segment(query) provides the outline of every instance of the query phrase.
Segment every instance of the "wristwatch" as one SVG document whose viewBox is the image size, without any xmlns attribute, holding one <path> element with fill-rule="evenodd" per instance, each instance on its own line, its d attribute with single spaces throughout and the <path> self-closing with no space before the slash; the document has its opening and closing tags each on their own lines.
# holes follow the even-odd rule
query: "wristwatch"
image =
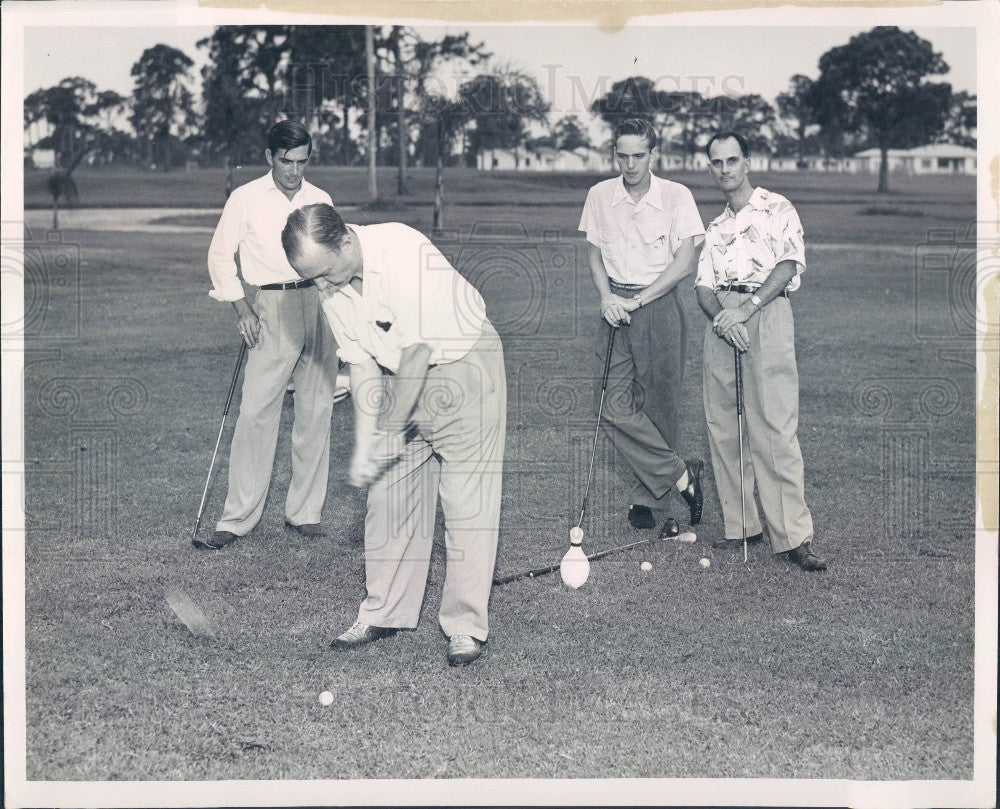
<svg viewBox="0 0 1000 809">
<path fill-rule="evenodd" d="M 642 308 L 643 302 L 641 298 L 639 292 L 632 296 L 632 300 L 636 302 L 638 308 Z"/>
<path fill-rule="evenodd" d="M 756 308 L 760 308 L 762 303 L 761 299 L 757 294 L 753 294 L 750 299 L 750 301 L 754 306 Z"/>
</svg>

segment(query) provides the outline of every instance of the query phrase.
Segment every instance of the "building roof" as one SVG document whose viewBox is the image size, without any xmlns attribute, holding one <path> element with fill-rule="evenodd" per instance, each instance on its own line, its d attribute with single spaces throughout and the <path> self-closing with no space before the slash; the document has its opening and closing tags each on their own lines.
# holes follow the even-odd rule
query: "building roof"
<svg viewBox="0 0 1000 809">
<path fill-rule="evenodd" d="M 889 157 L 918 157 L 928 158 L 932 157 L 955 158 L 976 157 L 976 150 L 971 148 L 952 144 L 940 143 L 936 144 L 930 144 L 910 149 L 888 149 Z M 879 156 L 881 151 L 877 148 L 871 148 L 855 153 L 854 157 L 865 158 Z"/>
</svg>

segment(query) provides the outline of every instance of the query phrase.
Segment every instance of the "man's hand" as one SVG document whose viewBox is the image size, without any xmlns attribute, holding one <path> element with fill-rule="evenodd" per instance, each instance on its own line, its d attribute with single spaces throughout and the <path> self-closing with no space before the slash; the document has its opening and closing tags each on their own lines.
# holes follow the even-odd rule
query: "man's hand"
<svg viewBox="0 0 1000 809">
<path fill-rule="evenodd" d="M 253 348 L 258 342 L 261 327 L 257 315 L 249 304 L 245 298 L 233 302 L 233 306 L 236 311 L 238 319 L 238 331 L 248 347 Z"/>
<path fill-rule="evenodd" d="M 376 430 L 367 447 L 358 447 L 355 452 L 349 473 L 349 481 L 351 485 L 359 488 L 370 484 L 389 466 L 399 458 L 405 448 L 406 442 L 405 431 Z"/>
<path fill-rule="evenodd" d="M 743 323 L 736 323 L 727 330 L 722 332 L 715 332 L 730 345 L 737 349 L 741 353 L 745 353 L 749 348 L 749 336 L 746 328 Z"/>
<path fill-rule="evenodd" d="M 743 306 L 729 308 L 725 308 L 716 315 L 713 320 L 713 329 L 717 335 L 721 336 L 732 328 L 733 325 L 745 323 L 749 318 L 751 314 L 747 312 Z"/>
<path fill-rule="evenodd" d="M 601 302 L 601 312 L 602 316 L 609 325 L 613 327 L 617 327 L 624 324 L 630 324 L 631 320 L 629 314 L 636 306 L 635 302 L 629 299 L 623 298 L 613 293 L 602 297 Z"/>
</svg>

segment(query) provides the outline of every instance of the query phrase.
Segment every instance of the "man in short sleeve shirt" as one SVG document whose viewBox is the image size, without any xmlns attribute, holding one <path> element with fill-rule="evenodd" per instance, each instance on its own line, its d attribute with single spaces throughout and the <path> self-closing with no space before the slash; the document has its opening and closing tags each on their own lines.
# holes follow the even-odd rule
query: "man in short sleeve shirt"
<svg viewBox="0 0 1000 809">
<path fill-rule="evenodd" d="M 597 367 L 602 369 L 611 332 L 615 328 L 604 413 L 604 430 L 636 476 L 627 519 L 636 528 L 655 528 L 652 508 L 664 509 L 669 492 L 677 488 L 689 505 L 691 525 L 699 523 L 703 504 L 700 485 L 701 460 L 685 461 L 676 451 L 680 397 L 686 353 L 686 324 L 676 289 L 683 279 L 693 274 L 704 229 L 691 193 L 685 186 L 653 176 L 649 168 L 656 154 L 657 135 L 648 121 L 627 118 L 615 128 L 615 155 L 622 175 L 593 186 L 589 191 L 579 226 L 589 242 L 589 264 L 600 299 L 601 326 L 596 340 Z M 666 521 L 662 533 L 672 533 L 673 520 Z"/>
<path fill-rule="evenodd" d="M 445 524 L 446 570 L 439 614 L 440 626 L 449 640 L 447 659 L 451 665 L 467 665 L 481 655 L 489 633 L 488 608 L 499 533 L 502 473 L 506 428 L 506 384 L 501 340 L 487 317 L 483 298 L 422 233 L 399 222 L 349 227 L 330 205 L 309 205 L 291 214 L 282 237 L 288 258 L 302 277 L 316 280 L 329 326 L 338 341 L 340 357 L 349 364 L 355 416 L 355 447 L 349 476 L 353 486 L 369 485 L 365 529 L 366 595 L 354 624 L 331 643 L 335 649 L 351 649 L 417 626 L 425 590 L 434 535 L 437 500 L 440 496 Z"/>
<path fill-rule="evenodd" d="M 762 542 L 763 532 L 753 492 L 757 488 L 773 552 L 782 553 L 806 571 L 824 570 L 827 564 L 812 551 L 813 523 L 805 501 L 803 460 L 797 438 L 798 384 L 790 294 L 799 288 L 806 263 L 802 227 L 793 205 L 781 195 L 750 185 L 747 143 L 733 131 L 716 134 L 707 146 L 712 174 L 727 200 L 725 211 L 708 225 L 695 285 L 698 302 L 710 321 L 705 331 L 703 360 L 704 400 L 715 477 L 724 519 L 725 536 L 712 544 L 719 549 L 742 547 L 745 515 L 748 542 Z M 740 469 L 734 350 L 740 354 L 744 387 L 744 445 L 745 469 Z M 744 511 L 739 501 L 743 473 Z"/>
<path fill-rule="evenodd" d="M 269 131 L 265 156 L 271 169 L 267 174 L 234 190 L 226 204 L 209 249 L 208 266 L 214 287 L 209 296 L 234 305 L 240 335 L 248 347 L 241 401 L 230 454 L 228 495 L 213 537 L 193 540 L 197 548 L 219 549 L 252 531 L 262 516 L 273 468 L 283 401 L 289 382 L 294 383 L 294 420 L 292 430 L 292 475 L 285 503 L 286 523 L 304 537 L 321 536 L 321 513 L 327 490 L 331 420 L 338 366 L 335 343 L 323 320 L 318 292 L 312 282 L 303 282 L 288 263 L 279 237 L 290 212 L 305 204 L 331 202 L 329 195 L 303 179 L 311 148 L 311 136 L 301 124 L 283 120 Z M 252 305 L 246 298 L 240 276 L 255 294 Z"/>
</svg>

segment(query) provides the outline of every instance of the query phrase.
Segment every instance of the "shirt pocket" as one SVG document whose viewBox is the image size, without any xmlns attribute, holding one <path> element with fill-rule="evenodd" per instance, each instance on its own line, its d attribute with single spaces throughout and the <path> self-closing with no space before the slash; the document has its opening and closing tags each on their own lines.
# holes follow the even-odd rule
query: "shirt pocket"
<svg viewBox="0 0 1000 809">
<path fill-rule="evenodd" d="M 643 244 L 644 256 L 647 263 L 653 266 L 664 266 L 669 263 L 672 257 L 669 241 L 669 222 L 664 214 L 657 212 L 647 212 L 636 216 L 633 220 Z"/>
</svg>

